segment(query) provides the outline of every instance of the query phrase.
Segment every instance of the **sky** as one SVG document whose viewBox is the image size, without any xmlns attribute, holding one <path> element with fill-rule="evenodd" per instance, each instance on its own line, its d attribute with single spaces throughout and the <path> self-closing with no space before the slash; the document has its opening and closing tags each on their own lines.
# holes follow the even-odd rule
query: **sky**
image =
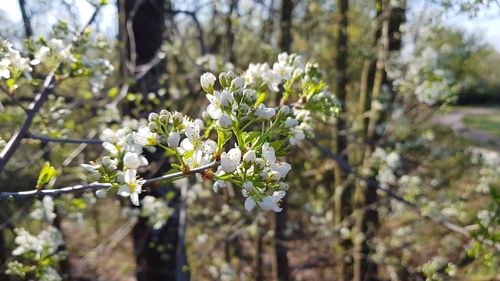
<svg viewBox="0 0 500 281">
<path fill-rule="evenodd" d="M 489 8 L 484 8 L 478 12 L 477 16 L 473 18 L 463 14 L 449 13 L 443 17 L 445 25 L 462 29 L 467 31 L 468 33 L 473 34 L 479 38 L 485 43 L 491 44 L 496 50 L 500 51 L 500 9 L 498 5 L 492 4 Z M 109 36 L 115 36 L 116 32 L 116 18 L 117 16 L 115 4 L 109 4 L 103 10 L 100 16 L 98 29 Z M 0 0 L 0 12 L 8 16 L 12 22 L 21 23 L 21 15 L 17 1 L 13 0 Z M 84 22 L 88 20 L 93 12 L 93 7 L 85 0 L 73 0 L 79 12 L 80 22 Z M 56 13 L 45 19 L 48 24 L 55 23 L 58 18 Z M 115 1 L 109 1 L 112 3 Z"/>
</svg>

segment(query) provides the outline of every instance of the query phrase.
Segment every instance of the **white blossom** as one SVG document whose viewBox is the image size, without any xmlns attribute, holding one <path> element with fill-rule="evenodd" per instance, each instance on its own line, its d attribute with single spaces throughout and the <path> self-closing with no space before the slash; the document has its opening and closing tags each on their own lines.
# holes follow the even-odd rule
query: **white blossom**
<svg viewBox="0 0 500 281">
<path fill-rule="evenodd" d="M 130 152 L 126 152 L 123 158 L 124 165 L 128 168 L 134 170 L 138 169 L 139 167 L 148 165 L 148 163 L 147 159 L 143 156 L 136 153 Z"/>
<path fill-rule="evenodd" d="M 237 148 L 233 148 L 228 151 L 230 152 L 223 152 L 221 156 L 221 167 L 224 172 L 229 173 L 233 172 L 236 170 L 240 163 L 241 159 L 241 151 Z"/>
<path fill-rule="evenodd" d="M 157 134 L 150 131 L 150 129 L 146 126 L 143 126 L 139 127 L 138 131 L 133 133 L 133 136 L 135 143 L 145 146 L 148 145 L 155 145 L 157 142 Z"/>
<path fill-rule="evenodd" d="M 124 173 L 124 184 L 119 188 L 118 193 L 121 196 L 126 197 L 130 197 L 131 201 L 134 205 L 139 206 L 139 194 L 141 193 L 142 189 L 142 185 L 144 184 L 145 180 L 136 178 L 136 170 L 126 170 Z"/>
<path fill-rule="evenodd" d="M 260 104 L 255 111 L 254 114 L 256 117 L 264 119 L 270 119 L 276 115 L 276 110 L 273 108 L 267 108 L 262 104 Z"/>
</svg>

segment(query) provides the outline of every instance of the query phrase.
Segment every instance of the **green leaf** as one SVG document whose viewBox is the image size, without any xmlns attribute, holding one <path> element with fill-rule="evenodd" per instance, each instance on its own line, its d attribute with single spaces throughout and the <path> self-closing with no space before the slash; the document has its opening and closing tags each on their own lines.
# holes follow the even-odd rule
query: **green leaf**
<svg viewBox="0 0 500 281">
<path fill-rule="evenodd" d="M 231 130 L 225 129 L 221 127 L 219 127 L 217 128 L 218 138 L 218 147 L 219 149 L 223 147 L 222 146 L 230 140 L 232 136 L 232 134 Z"/>
<path fill-rule="evenodd" d="M 36 187 L 38 190 L 42 188 L 45 185 L 50 182 L 50 181 L 56 174 L 56 170 L 52 165 L 51 167 L 50 162 L 47 161 L 44 166 L 40 172 L 37 182 Z"/>
<path fill-rule="evenodd" d="M 257 106 L 265 101 L 266 97 L 266 93 L 264 92 L 260 92 L 262 93 L 259 93 L 256 103 L 256 107 Z"/>
<path fill-rule="evenodd" d="M 108 97 L 113 98 L 117 96 L 119 91 L 118 92 L 118 88 L 116 87 L 112 87 L 112 88 L 108 90 Z"/>
<path fill-rule="evenodd" d="M 252 143 L 260 134 L 261 136 L 261 132 L 257 131 L 250 131 L 252 132 L 248 132 L 243 136 L 243 140 L 246 146 L 247 143 L 248 144 Z"/>
<path fill-rule="evenodd" d="M 186 152 L 183 156 L 184 159 L 188 159 L 194 155 L 195 151 L 196 150 L 193 150 Z"/>
</svg>

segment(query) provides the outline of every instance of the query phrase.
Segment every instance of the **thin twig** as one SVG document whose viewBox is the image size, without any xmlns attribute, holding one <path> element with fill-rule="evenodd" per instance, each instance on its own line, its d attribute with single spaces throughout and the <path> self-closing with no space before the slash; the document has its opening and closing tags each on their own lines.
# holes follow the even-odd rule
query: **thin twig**
<svg viewBox="0 0 500 281">
<path fill-rule="evenodd" d="M 7 199 L 22 198 L 40 196 L 56 196 L 61 194 L 79 192 L 91 190 L 93 191 L 112 187 L 111 183 L 97 183 L 83 184 L 73 186 L 54 189 L 42 190 L 34 190 L 14 192 L 0 192 L 0 199 Z M 144 186 L 150 185 L 150 184 L 163 181 L 172 180 L 191 174 L 200 173 L 204 172 L 206 170 L 219 166 L 219 161 L 215 161 L 208 164 L 190 170 L 185 172 L 178 172 L 162 176 L 149 179 L 145 181 Z"/>
<path fill-rule="evenodd" d="M 443 219 L 437 219 L 426 214 L 421 210 L 419 206 L 405 199 L 400 195 L 390 190 L 379 185 L 377 181 L 369 178 L 362 175 L 357 171 L 348 163 L 342 158 L 338 155 L 334 153 L 327 148 L 322 146 L 312 139 L 308 139 L 309 143 L 310 143 L 320 150 L 324 155 L 333 160 L 337 162 L 340 167 L 344 170 L 344 172 L 352 174 L 358 178 L 363 180 L 368 186 L 379 190 L 384 192 L 388 196 L 396 200 L 404 205 L 408 207 L 420 216 L 440 225 L 450 230 L 468 238 L 471 238 L 469 231 L 462 227 Z"/>
<path fill-rule="evenodd" d="M 6 94 L 8 95 L 11 100 L 25 112 L 28 112 L 28 110 L 13 94 L 9 93 L 9 92 L 6 88 L 1 85 L 0 86 L 0 90 L 1 90 Z"/>
<path fill-rule="evenodd" d="M 68 139 L 56 138 L 45 136 L 38 135 L 27 132 L 25 138 L 26 138 L 38 140 L 45 142 L 67 143 L 84 144 L 95 144 L 99 145 L 103 143 L 103 141 L 98 139 Z"/>
</svg>

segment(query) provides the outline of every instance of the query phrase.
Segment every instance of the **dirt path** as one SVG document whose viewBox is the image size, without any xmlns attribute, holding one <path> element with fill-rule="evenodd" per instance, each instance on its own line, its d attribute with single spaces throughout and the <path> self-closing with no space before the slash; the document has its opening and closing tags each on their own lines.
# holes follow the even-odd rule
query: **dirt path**
<svg viewBox="0 0 500 281">
<path fill-rule="evenodd" d="M 432 119 L 434 123 L 445 126 L 449 127 L 457 131 L 463 136 L 468 139 L 475 141 L 479 145 L 492 147 L 500 149 L 500 138 L 480 130 L 468 127 L 463 121 L 464 117 L 473 115 L 494 114 L 498 114 L 500 111 L 499 109 L 482 107 L 466 107 L 462 108 L 458 108 L 447 114 L 437 115 Z"/>
</svg>

